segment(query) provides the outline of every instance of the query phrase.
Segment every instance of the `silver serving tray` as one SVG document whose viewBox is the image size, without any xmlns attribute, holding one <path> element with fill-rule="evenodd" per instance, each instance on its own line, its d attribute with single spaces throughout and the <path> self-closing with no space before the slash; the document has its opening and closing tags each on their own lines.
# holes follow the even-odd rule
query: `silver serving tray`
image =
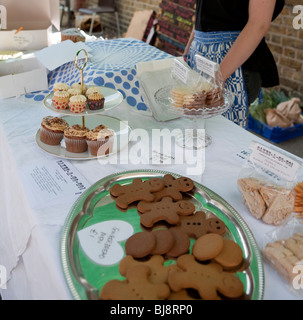
<svg viewBox="0 0 303 320">
<path fill-rule="evenodd" d="M 115 183 L 126 184 L 131 183 L 134 178 L 140 178 L 143 180 L 153 177 L 162 177 L 166 174 L 171 174 L 176 178 L 181 176 L 166 171 L 150 170 L 130 171 L 115 174 L 105 177 L 97 182 L 78 198 L 69 212 L 62 231 L 61 244 L 61 259 L 64 275 L 68 286 L 74 299 L 80 300 L 93 299 L 99 299 L 99 294 L 102 287 L 110 278 L 121 279 L 118 270 L 118 265 L 107 267 L 98 265 L 89 259 L 81 250 L 77 233 L 88 226 L 103 221 L 119 219 L 130 219 L 136 233 L 141 231 L 139 216 L 135 207 L 123 212 L 117 208 L 115 202 L 110 195 L 109 190 Z M 214 192 L 202 185 L 195 182 L 195 189 L 186 195 L 194 204 L 197 210 L 203 210 L 208 213 L 216 216 L 223 221 L 228 229 L 224 236 L 232 239 L 241 246 L 245 260 L 243 270 L 237 273 L 244 285 L 245 291 L 245 299 L 259 300 L 263 299 L 264 291 L 264 274 L 262 257 L 254 237 L 251 231 L 245 222 L 232 206 Z"/>
</svg>

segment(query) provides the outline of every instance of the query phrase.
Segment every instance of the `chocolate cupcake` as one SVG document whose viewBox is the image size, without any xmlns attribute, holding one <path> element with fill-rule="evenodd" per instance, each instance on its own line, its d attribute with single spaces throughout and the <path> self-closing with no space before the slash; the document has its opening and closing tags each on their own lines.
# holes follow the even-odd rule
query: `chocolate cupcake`
<svg viewBox="0 0 303 320">
<path fill-rule="evenodd" d="M 67 151 L 75 153 L 79 153 L 86 152 L 88 148 L 88 146 L 86 140 L 86 135 L 89 131 L 89 129 L 80 125 L 76 124 L 69 127 L 64 130 L 64 136 L 66 148 Z"/>
<path fill-rule="evenodd" d="M 110 129 L 103 125 L 99 125 L 94 129 L 89 131 L 86 136 L 86 139 L 90 153 L 94 156 L 100 156 L 111 153 L 112 152 L 114 139 L 114 131 Z"/>
<path fill-rule="evenodd" d="M 58 145 L 60 144 L 64 134 L 64 130 L 68 127 L 68 124 L 63 118 L 48 116 L 42 119 L 40 130 L 40 138 L 41 142 L 42 142 L 49 145 Z"/>
</svg>

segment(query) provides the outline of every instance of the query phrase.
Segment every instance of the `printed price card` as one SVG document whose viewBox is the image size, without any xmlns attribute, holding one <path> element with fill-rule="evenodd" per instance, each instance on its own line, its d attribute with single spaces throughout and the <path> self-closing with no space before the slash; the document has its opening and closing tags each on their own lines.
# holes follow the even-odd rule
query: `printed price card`
<svg viewBox="0 0 303 320">
<path fill-rule="evenodd" d="M 251 145 L 251 153 L 249 159 L 251 161 L 255 164 L 260 166 L 272 172 L 278 176 L 288 181 L 294 181 L 296 178 L 296 176 L 301 167 L 300 163 L 282 153 L 258 143 L 254 142 Z"/>
<path fill-rule="evenodd" d="M 81 174 L 68 160 L 49 160 L 39 161 L 37 160 L 28 165 L 22 167 L 20 172 L 26 192 L 27 192 L 32 207 L 37 208 L 44 208 L 42 207 L 63 203 L 67 201 L 75 201 L 90 185 L 86 179 Z"/>
</svg>

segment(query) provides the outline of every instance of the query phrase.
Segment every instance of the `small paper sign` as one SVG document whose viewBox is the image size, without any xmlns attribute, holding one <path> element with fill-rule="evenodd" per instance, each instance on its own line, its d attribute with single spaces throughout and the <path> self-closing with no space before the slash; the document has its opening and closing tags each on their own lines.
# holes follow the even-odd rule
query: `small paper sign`
<svg viewBox="0 0 303 320">
<path fill-rule="evenodd" d="M 120 243 L 121 242 L 129 238 L 134 232 L 133 227 L 128 223 L 124 221 L 120 220 L 109 220 L 111 221 L 106 221 L 95 224 L 82 230 L 78 231 L 78 237 L 82 248 L 85 253 L 91 260 L 100 265 L 105 266 L 113 265 L 119 262 L 124 256 L 124 251 Z"/>
<path fill-rule="evenodd" d="M 37 161 L 32 161 L 31 164 L 21 167 L 20 173 L 23 183 L 32 207 L 38 209 L 67 202 L 68 201 L 75 201 L 90 185 L 86 179 L 80 173 L 69 161 L 60 159 L 61 160 L 45 159 L 42 162 L 39 158 Z"/>
<path fill-rule="evenodd" d="M 197 68 L 199 71 L 204 73 L 208 75 L 213 78 L 215 78 L 216 72 L 218 69 L 218 64 L 202 56 L 197 54 L 195 56 Z"/>
<path fill-rule="evenodd" d="M 174 75 L 184 83 L 188 82 L 187 81 L 189 69 L 181 62 L 180 61 L 175 59 L 173 65 L 173 69 L 172 71 Z"/>
<path fill-rule="evenodd" d="M 300 163 L 289 157 L 271 148 L 270 148 L 258 143 L 254 142 L 251 145 L 251 153 L 249 159 L 253 163 L 262 167 L 267 170 L 288 181 L 294 181 L 297 174 L 301 167 Z"/>
<path fill-rule="evenodd" d="M 16 33 L 16 31 L 13 31 L 13 42 L 16 48 L 22 49 L 26 49 L 33 41 L 33 37 L 31 33 L 27 32 L 19 31 L 21 32 Z"/>
</svg>

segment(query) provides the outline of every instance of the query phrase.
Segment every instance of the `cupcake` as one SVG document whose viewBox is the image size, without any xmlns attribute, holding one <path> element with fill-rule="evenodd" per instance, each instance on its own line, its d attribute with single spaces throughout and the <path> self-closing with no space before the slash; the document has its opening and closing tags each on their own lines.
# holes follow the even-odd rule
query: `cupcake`
<svg viewBox="0 0 303 320">
<path fill-rule="evenodd" d="M 83 83 L 83 88 L 81 87 L 81 83 L 73 83 L 71 86 L 71 88 L 77 89 L 81 90 L 83 95 L 85 95 L 85 94 L 87 90 L 87 86 Z"/>
<path fill-rule="evenodd" d="M 94 129 L 89 131 L 86 136 L 86 139 L 90 153 L 94 156 L 100 156 L 111 153 L 113 148 L 114 135 L 114 131 L 110 129 L 103 125 L 99 125 Z"/>
<path fill-rule="evenodd" d="M 73 125 L 69 127 L 64 130 L 64 136 L 66 148 L 67 151 L 75 153 L 79 153 L 86 152 L 88 148 L 88 146 L 86 140 L 86 135 L 89 131 L 89 129 L 87 128 L 77 124 L 78 125 Z"/>
<path fill-rule="evenodd" d="M 103 94 L 100 92 L 94 91 L 96 92 L 93 92 L 87 96 L 87 104 L 90 110 L 100 110 L 104 108 L 104 104 L 105 100 Z"/>
<path fill-rule="evenodd" d="M 81 90 L 76 88 L 71 88 L 66 91 L 69 93 L 70 97 L 76 95 L 81 95 Z"/>
<path fill-rule="evenodd" d="M 53 105 L 55 109 L 59 110 L 63 110 L 68 109 L 70 97 L 68 92 L 66 91 L 55 91 L 53 96 L 52 99 Z"/>
<path fill-rule="evenodd" d="M 87 96 L 93 93 L 102 93 L 101 89 L 100 88 L 96 86 L 91 86 L 93 87 L 88 88 L 86 92 L 86 96 Z"/>
<path fill-rule="evenodd" d="M 59 145 L 64 135 L 64 131 L 68 126 L 68 124 L 63 118 L 48 116 L 42 119 L 40 130 L 40 138 L 41 142 L 42 142 L 49 145 Z"/>
<path fill-rule="evenodd" d="M 60 82 L 56 83 L 55 83 L 53 87 L 53 90 L 54 92 L 59 91 L 66 91 L 70 88 L 69 87 L 67 84 Z"/>
<path fill-rule="evenodd" d="M 83 113 L 85 110 L 87 103 L 87 98 L 83 95 L 75 95 L 70 97 L 68 106 L 69 106 L 70 111 L 74 113 Z"/>
</svg>

